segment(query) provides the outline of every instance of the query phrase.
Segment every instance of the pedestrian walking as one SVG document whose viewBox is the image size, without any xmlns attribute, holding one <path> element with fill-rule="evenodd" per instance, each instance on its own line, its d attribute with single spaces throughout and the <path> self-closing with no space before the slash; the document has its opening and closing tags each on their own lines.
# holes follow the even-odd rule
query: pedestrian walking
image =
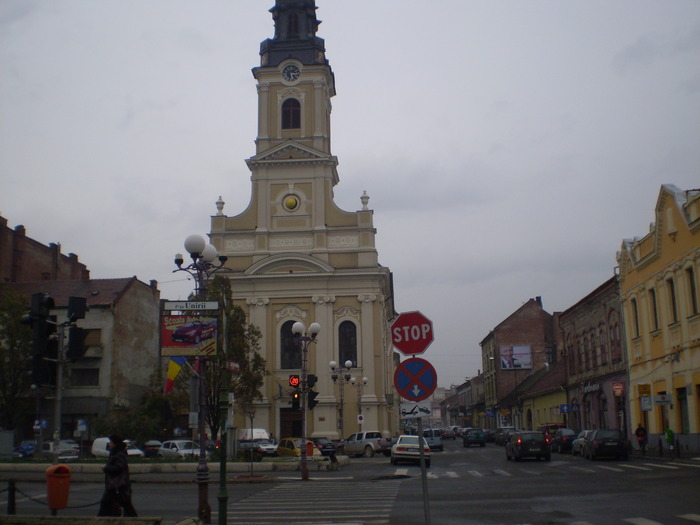
<svg viewBox="0 0 700 525">
<path fill-rule="evenodd" d="M 137 513 L 133 506 L 131 499 L 131 487 L 129 475 L 128 460 L 126 445 L 121 437 L 115 434 L 111 436 L 109 444 L 110 450 L 108 459 L 102 470 L 105 474 L 105 489 L 100 504 L 98 516 L 112 516 L 121 517 L 123 508 L 124 516 L 135 517 Z"/>
<path fill-rule="evenodd" d="M 646 455 L 647 435 L 647 431 L 640 421 L 635 432 L 636 438 L 642 455 Z"/>
</svg>

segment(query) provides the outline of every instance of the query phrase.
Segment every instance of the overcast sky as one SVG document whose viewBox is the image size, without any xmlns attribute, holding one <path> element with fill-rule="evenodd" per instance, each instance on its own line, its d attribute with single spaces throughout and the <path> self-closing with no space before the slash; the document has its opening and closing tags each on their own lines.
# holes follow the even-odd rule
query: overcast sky
<svg viewBox="0 0 700 525">
<path fill-rule="evenodd" d="M 340 183 L 335 189 L 336 204 L 350 212 L 361 208 L 360 196 L 366 189 L 373 209 L 380 263 L 394 272 L 397 311 L 419 310 L 433 320 L 436 340 L 423 357 L 435 365 L 441 387 L 459 383 L 482 369 L 479 342 L 498 324 L 530 298 L 540 296 L 548 313 L 565 310 L 613 275 L 621 240 L 647 234 L 661 184 L 672 183 L 682 189 L 700 188 L 700 2 L 696 0 L 376 0 L 372 2 L 317 0 L 320 30 L 336 80 L 337 95 L 332 102 L 333 153 L 338 156 Z M 274 34 L 269 0 L 0 0 L 0 211 L 12 228 L 23 223 L 29 236 L 43 243 L 60 243 L 64 254 L 75 253 L 97 279 L 136 276 L 142 281 L 158 280 L 163 299 L 186 298 L 193 284 L 172 271 L 174 256 L 189 233 L 207 233 L 219 194 L 226 203 L 224 213 L 233 217 L 245 209 L 251 196 L 250 173 L 244 161 L 255 154 L 257 93 L 250 69 L 259 65 L 259 43 Z"/>
</svg>

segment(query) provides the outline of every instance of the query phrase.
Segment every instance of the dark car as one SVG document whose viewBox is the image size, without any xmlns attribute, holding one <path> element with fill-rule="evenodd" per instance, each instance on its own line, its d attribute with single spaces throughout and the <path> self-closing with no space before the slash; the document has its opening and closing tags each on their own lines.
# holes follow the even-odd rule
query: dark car
<svg viewBox="0 0 700 525">
<path fill-rule="evenodd" d="M 559 428 L 552 436 L 550 440 L 550 446 L 552 451 L 562 453 L 571 451 L 573 442 L 576 438 L 578 434 L 576 430 L 568 428 Z"/>
<path fill-rule="evenodd" d="M 551 453 L 550 446 L 544 435 L 541 431 L 516 431 L 511 436 L 505 446 L 507 460 L 518 461 L 522 459 L 532 457 L 538 459 L 542 458 L 547 461 L 551 461 Z"/>
<path fill-rule="evenodd" d="M 471 428 L 466 430 L 463 438 L 463 446 L 468 447 L 472 445 L 476 445 L 484 447 L 486 443 L 486 438 L 485 434 L 483 430 L 479 428 Z"/>
<path fill-rule="evenodd" d="M 625 460 L 629 459 L 629 452 L 628 443 L 621 430 L 615 429 L 598 429 L 593 431 L 583 446 L 583 456 L 591 460 L 603 457 L 611 457 L 620 458 Z"/>
<path fill-rule="evenodd" d="M 323 456 L 333 456 L 336 452 L 336 447 L 334 443 L 329 438 L 323 437 L 315 437 L 310 439 L 319 450 Z"/>
<path fill-rule="evenodd" d="M 496 431 L 494 435 L 494 440 L 495 444 L 500 446 L 504 446 L 509 439 L 510 435 L 517 430 L 511 426 L 506 427 L 499 427 Z"/>
<path fill-rule="evenodd" d="M 489 443 L 494 443 L 495 441 L 495 436 L 496 430 L 494 429 L 487 429 L 483 432 L 485 433 L 486 442 Z"/>
<path fill-rule="evenodd" d="M 158 457 L 158 450 L 162 444 L 161 440 L 147 440 L 140 449 L 144 452 L 144 457 Z"/>
</svg>

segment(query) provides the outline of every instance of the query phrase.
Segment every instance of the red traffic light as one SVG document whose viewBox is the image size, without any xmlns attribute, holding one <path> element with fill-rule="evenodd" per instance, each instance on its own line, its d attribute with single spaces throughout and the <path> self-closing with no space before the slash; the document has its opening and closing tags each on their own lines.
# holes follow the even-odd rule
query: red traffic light
<svg viewBox="0 0 700 525">
<path fill-rule="evenodd" d="M 290 375 L 289 378 L 289 385 L 292 387 L 297 388 L 301 385 L 300 376 L 298 375 Z"/>
</svg>

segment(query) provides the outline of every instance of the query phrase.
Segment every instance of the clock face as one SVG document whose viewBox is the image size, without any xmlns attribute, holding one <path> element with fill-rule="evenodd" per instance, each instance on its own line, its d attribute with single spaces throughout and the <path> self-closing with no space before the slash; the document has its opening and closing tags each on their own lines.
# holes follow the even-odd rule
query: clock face
<svg viewBox="0 0 700 525">
<path fill-rule="evenodd" d="M 300 69 L 295 65 L 291 64 L 284 67 L 282 71 L 282 75 L 283 79 L 289 82 L 292 82 L 298 79 L 300 74 Z"/>
</svg>

